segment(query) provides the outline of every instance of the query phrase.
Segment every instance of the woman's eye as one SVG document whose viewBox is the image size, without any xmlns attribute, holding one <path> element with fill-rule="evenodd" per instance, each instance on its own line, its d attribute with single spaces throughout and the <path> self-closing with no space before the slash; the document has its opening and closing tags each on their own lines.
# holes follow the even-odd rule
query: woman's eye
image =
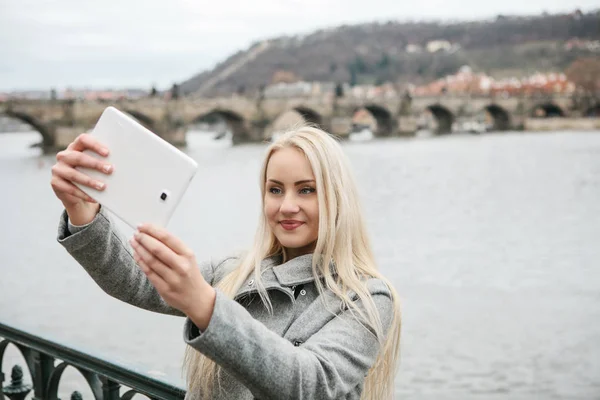
<svg viewBox="0 0 600 400">
<path fill-rule="evenodd" d="M 306 187 L 306 188 L 301 189 L 300 193 L 303 194 L 309 194 L 315 192 L 315 189 L 310 187 Z"/>
<path fill-rule="evenodd" d="M 275 194 L 279 194 L 281 193 L 281 189 L 280 189 L 276 187 L 271 187 L 269 190 L 270 193 Z"/>
</svg>

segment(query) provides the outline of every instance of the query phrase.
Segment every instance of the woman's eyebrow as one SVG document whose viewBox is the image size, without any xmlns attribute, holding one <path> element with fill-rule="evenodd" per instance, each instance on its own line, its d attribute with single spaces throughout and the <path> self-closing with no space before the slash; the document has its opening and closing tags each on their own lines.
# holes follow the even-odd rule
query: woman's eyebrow
<svg viewBox="0 0 600 400">
<path fill-rule="evenodd" d="M 307 183 L 315 182 L 315 180 L 313 179 L 308 179 L 304 180 L 296 181 L 294 185 L 296 186 L 299 185 Z M 279 185 L 284 185 L 283 183 L 277 180 L 272 179 L 268 179 L 268 181 L 272 182 Z"/>
</svg>

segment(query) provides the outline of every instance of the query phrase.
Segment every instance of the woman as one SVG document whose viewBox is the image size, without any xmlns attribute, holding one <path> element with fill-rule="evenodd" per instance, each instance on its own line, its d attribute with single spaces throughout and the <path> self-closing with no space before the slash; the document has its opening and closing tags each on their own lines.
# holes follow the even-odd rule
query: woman
<svg viewBox="0 0 600 400">
<path fill-rule="evenodd" d="M 58 240 L 107 294 L 133 305 L 152 311 L 185 317 L 184 336 L 186 345 L 187 399 L 392 399 L 399 351 L 400 317 L 398 298 L 393 287 L 377 270 L 360 210 L 357 192 L 341 147 L 328 133 L 312 127 L 303 127 L 282 135 L 268 147 L 261 171 L 260 182 L 263 208 L 253 246 L 245 256 L 198 264 L 193 252 L 174 235 L 156 226 L 141 225 L 128 245 L 104 210 L 71 182 L 97 187 L 104 187 L 73 168 L 80 165 L 112 174 L 112 166 L 80 152 L 88 148 L 105 157 L 109 152 L 88 135 L 81 135 L 64 151 L 57 154 L 57 162 L 52 171 L 52 188 L 65 207 L 59 224 Z"/>
</svg>

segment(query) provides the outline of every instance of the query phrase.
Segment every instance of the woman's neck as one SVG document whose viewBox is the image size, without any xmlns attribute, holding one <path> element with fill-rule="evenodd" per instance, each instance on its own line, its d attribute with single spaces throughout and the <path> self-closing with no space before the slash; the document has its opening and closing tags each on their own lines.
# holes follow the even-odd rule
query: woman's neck
<svg viewBox="0 0 600 400">
<path fill-rule="evenodd" d="M 316 245 L 316 241 L 315 243 L 311 243 L 303 247 L 295 248 L 286 248 L 285 251 L 285 257 L 288 261 L 300 256 L 313 253 Z"/>
</svg>

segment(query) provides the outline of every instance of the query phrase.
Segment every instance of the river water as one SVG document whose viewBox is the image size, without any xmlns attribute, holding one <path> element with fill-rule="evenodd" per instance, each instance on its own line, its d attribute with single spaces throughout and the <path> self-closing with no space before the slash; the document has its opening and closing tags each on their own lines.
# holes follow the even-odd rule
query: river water
<svg viewBox="0 0 600 400">
<path fill-rule="evenodd" d="M 600 132 L 559 132 L 449 136 L 434 138 L 388 139 L 342 144 L 354 167 L 379 267 L 392 280 L 403 302 L 403 331 L 401 365 L 396 381 L 397 398 L 413 399 L 600 399 Z M 139 310 L 105 295 L 56 241 L 56 228 L 61 208 L 49 185 L 53 156 L 43 156 L 27 146 L 40 140 L 37 133 L 0 134 L 1 234 L 0 321 L 130 367 L 175 384 L 184 385 L 180 369 L 183 352 L 182 319 Z M 234 147 L 212 140 L 210 135 L 190 132 L 187 152 L 200 163 L 199 172 L 169 227 L 195 250 L 198 258 L 217 257 L 247 246 L 251 241 L 259 209 L 258 168 L 265 146 L 261 144 Z M 67 399 L 75 389 L 92 398 L 75 370 L 67 369 L 58 394 Z M 1 367 L 8 378 L 13 363 L 25 364 L 11 345 Z"/>
</svg>

